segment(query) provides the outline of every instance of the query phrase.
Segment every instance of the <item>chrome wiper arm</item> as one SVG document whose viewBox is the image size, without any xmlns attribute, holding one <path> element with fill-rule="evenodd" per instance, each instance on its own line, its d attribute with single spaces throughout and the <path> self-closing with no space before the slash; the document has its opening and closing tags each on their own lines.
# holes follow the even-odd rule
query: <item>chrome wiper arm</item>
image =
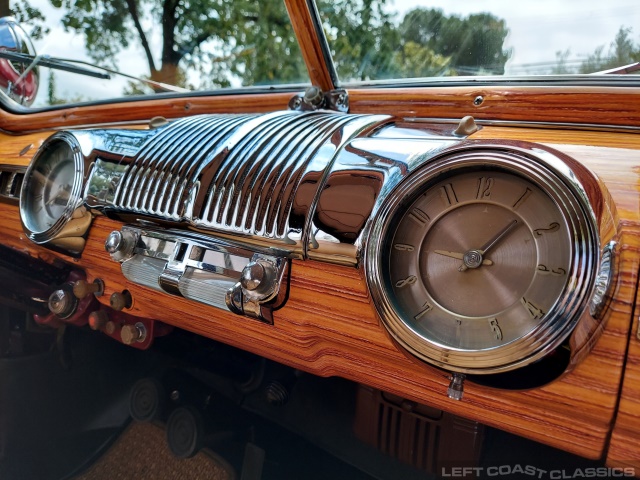
<svg viewBox="0 0 640 480">
<path fill-rule="evenodd" d="M 5 51 L 7 50 L 0 50 L 0 57 L 12 61 L 30 65 L 32 69 L 36 64 L 41 66 L 70 72 L 102 79 L 110 79 L 111 77 L 110 73 L 98 72 L 71 64 L 66 61 L 53 58 L 44 55 L 42 56 L 35 56 L 27 54 Z"/>
<path fill-rule="evenodd" d="M 105 67 L 99 66 L 80 60 L 51 57 L 47 55 L 35 56 L 27 54 L 4 51 L 0 51 L 0 58 L 4 58 L 9 60 L 27 64 L 32 68 L 37 64 L 46 67 L 94 77 L 102 79 L 112 79 L 111 75 L 119 75 L 151 86 L 160 89 L 171 92 L 184 93 L 191 91 L 188 89 L 146 79 L 127 74 Z M 94 70 L 78 66 L 73 64 L 85 65 L 95 69 L 103 70 L 101 73 Z"/>
<path fill-rule="evenodd" d="M 592 73 L 592 75 L 600 74 L 628 74 L 640 70 L 640 62 L 636 62 L 624 66 L 616 67 L 612 69 L 596 72 Z"/>
<path fill-rule="evenodd" d="M 55 58 L 56 60 L 71 63 L 83 64 L 95 68 L 100 69 L 111 74 L 121 76 L 155 87 L 171 92 L 182 93 L 192 92 L 191 90 L 184 88 L 135 76 L 127 74 L 105 67 L 99 66 L 80 60 Z"/>
</svg>

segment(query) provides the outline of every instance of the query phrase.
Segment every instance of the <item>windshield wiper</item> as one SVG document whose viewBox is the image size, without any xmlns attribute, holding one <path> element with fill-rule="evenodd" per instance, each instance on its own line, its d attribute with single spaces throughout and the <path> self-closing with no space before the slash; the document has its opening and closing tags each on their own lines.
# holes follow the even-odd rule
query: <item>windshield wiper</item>
<svg viewBox="0 0 640 480">
<path fill-rule="evenodd" d="M 35 56 L 27 54 L 13 52 L 2 50 L 0 53 L 0 58 L 4 58 L 10 61 L 29 65 L 28 71 L 37 65 L 50 68 L 67 71 L 73 73 L 85 75 L 103 79 L 110 79 L 111 77 L 108 73 L 98 72 L 88 69 L 76 66 L 57 59 L 53 59 L 45 55 L 39 56 Z"/>
<path fill-rule="evenodd" d="M 592 73 L 592 75 L 613 74 L 628 74 L 640 70 L 640 62 L 636 62 L 624 66 L 618 67 L 611 69 Z"/>
<path fill-rule="evenodd" d="M 138 77 L 127 74 L 79 60 L 56 58 L 45 55 L 32 55 L 0 50 L 0 58 L 4 58 L 10 61 L 17 62 L 29 65 L 18 80 L 16 84 L 31 70 L 38 65 L 49 68 L 61 70 L 102 79 L 112 79 L 111 75 L 119 75 L 166 91 L 182 93 L 190 92 L 190 90 L 183 88 Z M 103 71 L 97 71 L 79 66 L 74 64 L 84 65 Z"/>
</svg>

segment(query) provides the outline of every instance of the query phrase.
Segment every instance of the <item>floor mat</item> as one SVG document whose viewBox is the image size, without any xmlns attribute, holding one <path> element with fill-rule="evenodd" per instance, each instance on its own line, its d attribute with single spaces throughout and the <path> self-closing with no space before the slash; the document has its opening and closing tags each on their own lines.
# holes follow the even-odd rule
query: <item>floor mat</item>
<svg viewBox="0 0 640 480">
<path fill-rule="evenodd" d="M 192 458 L 186 459 L 178 459 L 170 452 L 165 439 L 165 429 L 149 423 L 132 422 L 121 436 L 101 458 L 86 471 L 80 475 L 73 478 L 73 480 L 135 480 L 142 479 L 165 480 L 232 480 L 236 478 L 233 468 L 225 461 L 212 452 L 204 449 Z"/>
</svg>

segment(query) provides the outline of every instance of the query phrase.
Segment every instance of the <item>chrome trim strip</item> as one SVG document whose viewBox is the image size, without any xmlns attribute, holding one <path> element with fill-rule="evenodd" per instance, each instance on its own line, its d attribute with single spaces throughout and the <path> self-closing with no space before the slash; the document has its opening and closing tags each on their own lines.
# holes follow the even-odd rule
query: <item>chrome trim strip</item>
<svg viewBox="0 0 640 480">
<path fill-rule="evenodd" d="M 476 119 L 475 120 L 478 125 L 485 126 L 522 127 L 529 128 L 568 129 L 584 130 L 603 131 L 626 133 L 635 133 L 640 131 L 640 127 L 636 126 L 596 124 L 561 122 L 520 121 L 498 120 Z M 402 120 L 411 123 L 418 123 L 457 124 L 461 120 L 453 118 L 412 117 L 407 117 Z"/>
</svg>

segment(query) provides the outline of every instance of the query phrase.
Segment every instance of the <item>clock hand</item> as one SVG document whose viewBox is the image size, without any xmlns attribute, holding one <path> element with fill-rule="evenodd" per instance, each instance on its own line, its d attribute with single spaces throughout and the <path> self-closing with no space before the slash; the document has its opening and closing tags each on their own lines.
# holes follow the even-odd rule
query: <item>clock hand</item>
<svg viewBox="0 0 640 480">
<path fill-rule="evenodd" d="M 515 219 L 499 232 L 482 247 L 476 250 L 470 250 L 465 253 L 462 258 L 463 262 L 458 269 L 461 272 L 465 271 L 469 268 L 477 268 L 483 264 L 483 255 L 509 233 L 514 228 L 518 225 L 518 221 Z"/>
<path fill-rule="evenodd" d="M 447 251 L 443 250 L 434 250 L 433 253 L 461 260 L 463 259 L 464 255 L 463 253 Z M 493 265 L 493 261 L 486 259 L 482 260 L 482 265 L 486 265 L 488 266 Z"/>
</svg>

